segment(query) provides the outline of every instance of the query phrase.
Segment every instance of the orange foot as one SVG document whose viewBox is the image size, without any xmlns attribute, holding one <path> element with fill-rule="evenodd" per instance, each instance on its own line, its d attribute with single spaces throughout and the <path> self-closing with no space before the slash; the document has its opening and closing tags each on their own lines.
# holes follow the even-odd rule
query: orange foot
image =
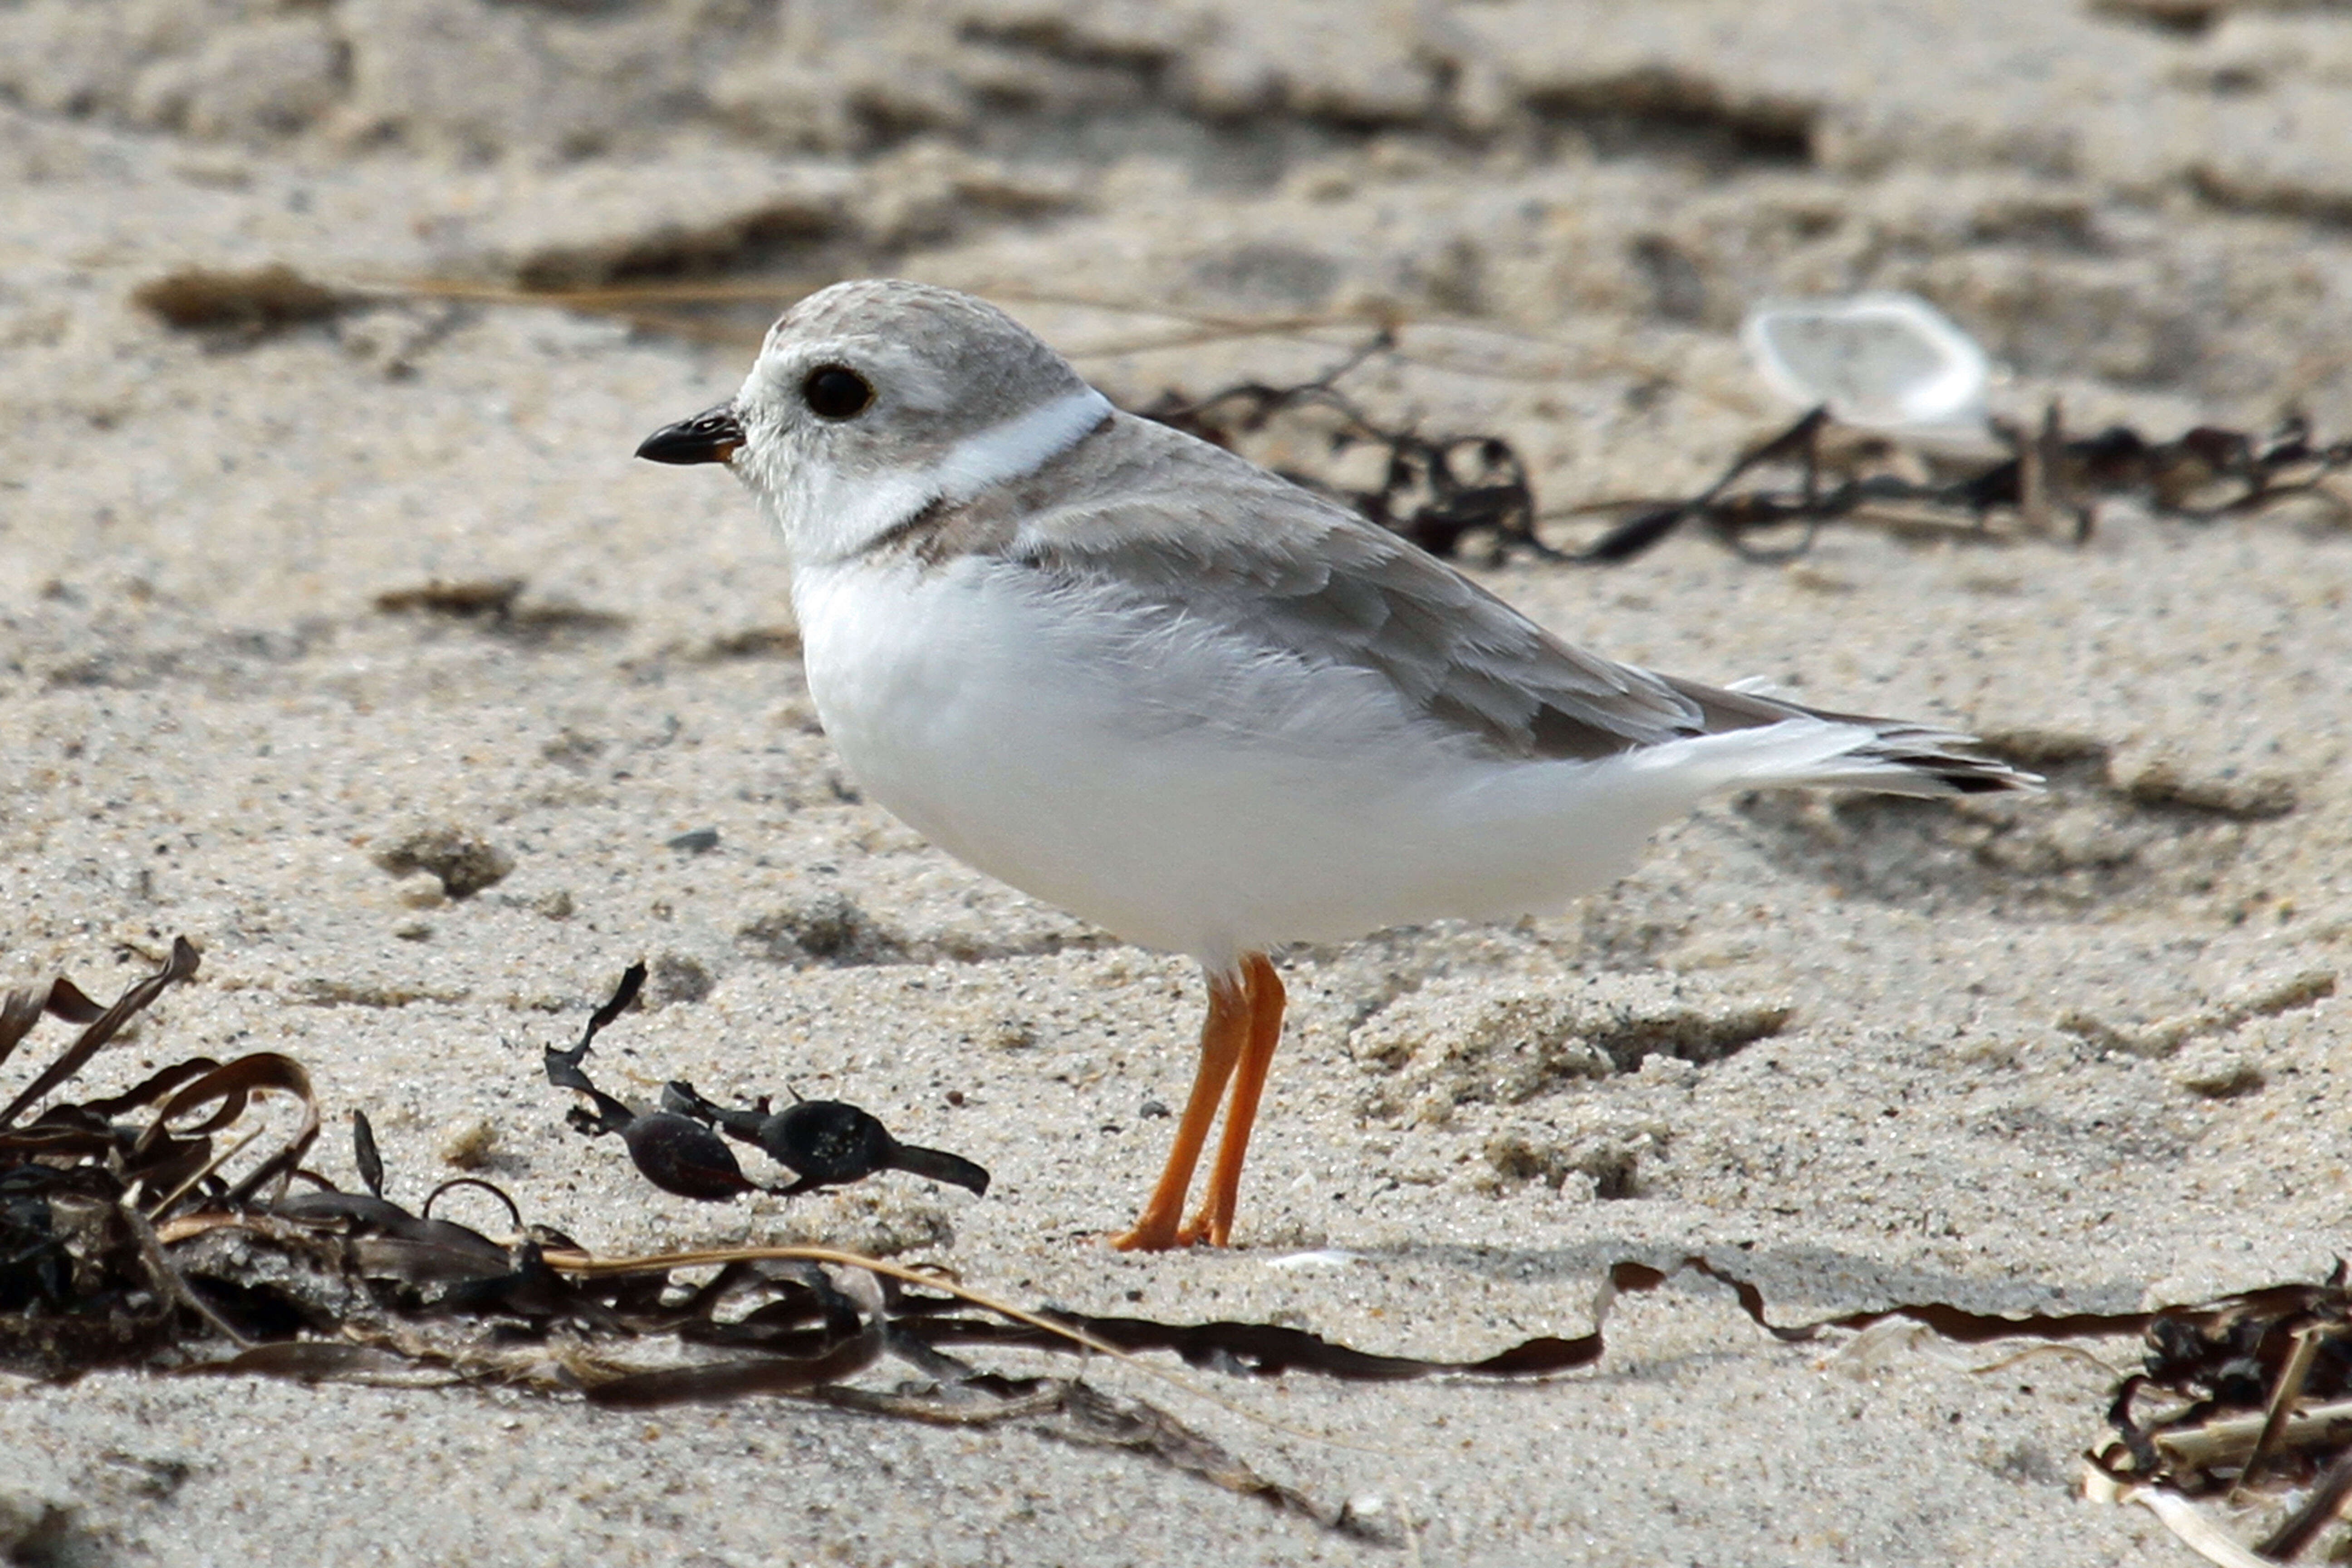
<svg viewBox="0 0 2352 1568">
<path fill-rule="evenodd" d="M 1229 1245 L 1244 1160 L 1270 1063 L 1280 1032 L 1285 1002 L 1284 988 L 1272 965 L 1262 954 L 1249 954 L 1234 975 L 1210 975 L 1210 1011 L 1202 1031 L 1200 1065 L 1163 1173 L 1141 1216 L 1131 1229 L 1111 1238 L 1110 1245 L 1122 1251 L 1162 1251 L 1204 1244 L 1218 1247 Z M 1178 1224 L 1194 1168 L 1230 1082 L 1232 1097 L 1205 1200 L 1188 1224 Z"/>
<path fill-rule="evenodd" d="M 1118 1250 L 1131 1252 L 1160 1252 L 1194 1245 L 1199 1238 L 1190 1226 L 1179 1228 L 1171 1220 L 1155 1224 L 1147 1216 L 1131 1228 L 1108 1238 L 1110 1246 Z"/>
</svg>

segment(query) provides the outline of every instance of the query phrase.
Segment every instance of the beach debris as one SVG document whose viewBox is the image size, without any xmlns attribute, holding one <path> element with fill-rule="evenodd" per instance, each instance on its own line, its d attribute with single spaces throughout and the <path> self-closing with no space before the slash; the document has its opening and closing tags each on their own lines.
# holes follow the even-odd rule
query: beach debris
<svg viewBox="0 0 2352 1568">
<path fill-rule="evenodd" d="M 2294 499 L 2315 500 L 2344 519 L 2352 519 L 2352 504 L 2327 486 L 2330 479 L 2352 466 L 2352 440 L 2318 445 L 2303 417 L 2292 416 L 2267 437 L 2207 425 L 2159 441 L 2121 424 L 2087 435 L 2069 434 L 2055 401 L 2032 431 L 1996 420 L 1990 427 L 2002 455 L 1957 458 L 1925 450 L 1897 437 L 1840 426 L 1823 405 L 1741 455 L 1707 488 L 1688 499 L 1591 503 L 1573 513 L 1618 513 L 1621 519 L 1571 559 L 1602 564 L 1633 560 L 1686 524 L 1700 524 L 1741 555 L 1761 562 L 1786 562 L 1808 552 L 1824 523 L 1853 521 L 1907 532 L 1998 542 L 2063 533 L 2077 544 L 2092 536 L 2103 504 L 2130 499 L 2158 515 L 2202 523 L 2251 515 Z M 1783 544 L 1757 542 L 1790 529 L 1796 536 Z M 1740 484 L 1757 474 L 1766 482 Z"/>
<path fill-rule="evenodd" d="M 736 932 L 737 942 L 748 952 L 772 961 L 802 966 L 819 964 L 845 967 L 905 961 L 908 954 L 904 936 L 877 921 L 846 895 L 835 889 L 799 897 L 745 923 Z M 833 792 L 845 801 L 855 800 L 837 782 Z"/>
<path fill-rule="evenodd" d="M 2158 515 L 2201 523 L 2250 515 L 2303 498 L 2352 521 L 2352 504 L 2326 483 L 2352 465 L 2352 440 L 2321 444 L 2299 415 L 2265 436 L 2204 425 L 2160 440 L 2125 425 L 2073 433 L 2054 400 L 2032 429 L 1985 416 L 1980 403 L 1987 371 L 1980 350 L 1924 303 L 1905 296 L 1867 296 L 1840 304 L 1769 307 L 1749 319 L 1749 345 L 1785 392 L 1816 399 L 1806 414 L 1737 457 L 1707 488 L 1689 497 L 1607 500 L 1540 509 L 1526 459 L 1509 439 L 1491 432 L 1437 436 L 1379 420 L 1337 387 L 1343 376 L 1396 346 L 1391 334 L 1379 333 L 1321 374 L 1298 383 L 1238 382 L 1195 398 L 1170 391 L 1131 411 L 1232 449 L 1282 420 L 1315 420 L 1333 473 L 1286 467 L 1277 470 L 1438 555 L 1500 565 L 1518 552 L 1546 561 L 1607 566 L 1637 558 L 1685 526 L 1702 526 L 1739 554 L 1762 563 L 1788 562 L 1809 552 L 1824 524 L 1843 522 L 1994 544 L 2033 536 L 2088 540 L 2104 505 L 2130 500 Z M 1587 516 L 1615 519 L 1579 550 L 1550 542 L 1538 525 Z M 1366 447 L 1380 454 L 1381 482 L 1369 489 L 1344 485 L 1334 475 L 1343 461 Z"/>
<path fill-rule="evenodd" d="M 382 592 L 374 597 L 374 608 L 385 614 L 426 614 L 456 619 L 480 619 L 500 621 L 510 619 L 527 582 L 520 577 L 504 577 L 447 582 L 434 580 L 419 586 Z"/>
<path fill-rule="evenodd" d="M 568 1117 L 572 1126 L 592 1135 L 618 1132 L 641 1174 L 664 1191 L 707 1201 L 726 1201 L 752 1190 L 768 1190 L 787 1197 L 853 1183 L 890 1169 L 960 1186 L 983 1196 L 991 1180 L 982 1167 L 954 1153 L 899 1143 L 870 1112 L 843 1101 L 801 1100 L 776 1112 L 764 1096 L 747 1108 L 728 1108 L 707 1100 L 682 1080 L 667 1085 L 659 1110 L 639 1110 L 595 1088 L 581 1067 L 596 1037 L 635 1001 L 646 979 L 646 965 L 637 963 L 626 968 L 610 998 L 594 1012 L 574 1047 L 545 1051 L 543 1067 L 551 1084 L 587 1094 L 594 1108 L 576 1108 Z M 762 1188 L 746 1177 L 720 1132 L 760 1150 L 794 1173 L 795 1180 L 779 1188 Z"/>
<path fill-rule="evenodd" d="M 1288 1323 L 1181 1321 L 1013 1305 L 929 1268 L 814 1245 L 726 1247 L 601 1258 L 476 1175 L 444 1181 L 415 1210 L 387 1195 L 392 1175 L 367 1116 L 351 1114 L 352 1158 L 363 1190 L 345 1191 L 305 1163 L 320 1130 L 318 1101 L 302 1064 L 275 1052 L 173 1061 L 122 1092 L 75 1101 L 59 1094 L 131 1021 L 198 971 L 197 950 L 180 938 L 159 966 L 103 1006 L 67 979 L 0 996 L 0 1068 L 47 1017 L 76 1026 L 76 1036 L 0 1109 L 0 1372 L 63 1380 L 101 1366 L 406 1386 L 479 1384 L 630 1409 L 785 1395 L 879 1416 L 971 1427 L 1017 1424 L 1065 1441 L 1118 1447 L 1343 1533 L 1385 1539 L 1384 1510 L 1328 1505 L 1275 1480 L 1164 1410 L 1068 1376 L 1009 1376 L 963 1358 L 978 1348 L 1109 1356 L 1194 1395 L 1250 1414 L 1140 1356 L 1171 1354 L 1194 1369 L 1257 1379 L 1303 1373 L 1368 1384 L 1432 1377 L 1512 1380 L 1551 1377 L 1599 1363 L 1614 1300 L 1691 1276 L 1725 1286 L 1758 1328 L 1786 1343 L 1899 1324 L 1957 1344 L 2141 1337 L 2146 1363 L 2116 1387 L 2107 1415 L 2116 1436 L 2087 1457 L 2086 1492 L 2144 1504 L 2217 1563 L 2279 1563 L 2311 1550 L 2352 1497 L 2352 1290 L 2341 1264 L 2321 1284 L 2279 1284 L 2196 1304 L 2126 1312 L 1984 1312 L 1935 1301 L 1896 1303 L 1792 1324 L 1773 1322 L 1759 1288 L 1706 1257 L 1614 1263 L 1596 1290 L 1584 1333 L 1537 1336 L 1469 1360 L 1364 1351 Z M 675 1109 L 643 1116 L 594 1089 L 579 1069 L 588 1046 L 634 1002 L 645 972 L 633 965 L 571 1050 L 548 1052 L 551 1077 L 590 1097 L 588 1120 L 635 1127 L 671 1190 L 745 1185 L 719 1127 L 809 1161 L 803 1179 L 858 1168 L 895 1148 L 864 1116 L 813 1115 L 814 1150 L 762 1106 L 730 1111 L 674 1085 Z M 463 1194 L 487 1194 L 505 1218 L 502 1237 L 434 1213 Z M 2229 1511 L 2264 1513 L 2255 1546 L 2240 1545 Z M 872 1382 L 886 1362 L 913 1371 L 914 1382 Z M 259 1111 L 263 1100 L 291 1104 L 291 1118 Z"/>
<path fill-rule="evenodd" d="M 415 616 L 469 624 L 498 636 L 536 647 L 565 638 L 609 635 L 626 628 L 628 616 L 562 602 L 524 603 L 527 582 L 517 576 L 449 581 L 433 580 L 420 585 L 380 592 L 373 601 L 377 611 L 389 615 Z"/>
<path fill-rule="evenodd" d="M 163 1068 L 122 1093 L 83 1102 L 53 1104 L 27 1121 L 25 1113 L 68 1081 L 167 989 L 194 976 L 201 962 L 196 948 L 181 937 L 160 967 L 102 1008 L 65 978 L 0 999 L 0 1064 L 5 1064 L 46 1015 L 82 1027 L 76 1039 L 0 1110 L 0 1367 L 52 1373 L 141 1358 L 172 1343 L 188 1317 L 235 1340 L 238 1333 L 163 1254 L 157 1227 L 194 1210 L 265 1205 L 279 1199 L 319 1131 L 318 1107 L 305 1069 L 285 1055 L 261 1051 L 225 1063 L 199 1055 Z M 218 1142 L 262 1094 L 288 1097 L 298 1106 L 294 1122 L 256 1158 L 244 1158 L 271 1130 L 259 1125 L 224 1147 Z"/>
<path fill-rule="evenodd" d="M 100 1366 L 404 1386 L 480 1384 L 632 1409 L 785 1394 L 873 1415 L 973 1427 L 1017 1423 L 1063 1441 L 1119 1448 L 1351 1536 L 1386 1540 L 1387 1524 L 1365 1510 L 1323 1504 L 1268 1477 L 1162 1408 L 1067 1377 L 1011 1377 L 971 1365 L 939 1346 L 985 1342 L 999 1315 L 1045 1346 L 1128 1358 L 1068 1319 L 1007 1305 L 919 1269 L 820 1247 L 731 1247 L 627 1258 L 596 1258 L 556 1227 L 530 1222 L 496 1184 L 467 1175 L 442 1183 L 415 1210 L 390 1197 L 387 1164 L 367 1116 L 351 1115 L 352 1157 L 363 1190 L 349 1193 L 302 1163 L 320 1129 L 317 1103 L 300 1064 L 274 1053 L 177 1061 L 123 1093 L 30 1111 L 66 1085 L 154 998 L 197 972 L 196 950 L 179 940 L 165 963 L 103 1007 L 67 980 L 0 998 L 0 1066 L 47 1016 L 79 1026 L 79 1034 L 0 1111 L 0 1371 L 63 1379 Z M 1346 1349 L 1307 1338 L 1271 1352 L 1214 1327 L 1163 1326 L 1157 1336 L 1202 1363 L 1313 1364 L 1354 1376 Z M 704 1123 L 669 1112 L 665 1135 L 702 1138 L 673 1169 L 724 1172 L 727 1144 Z M 503 1239 L 434 1214 L 436 1204 L 465 1191 L 488 1194 L 506 1217 Z M 576 1073 L 585 1047 L 632 1003 L 645 975 L 633 967 L 572 1052 L 551 1052 L 557 1073 Z M 290 1126 L 247 1127 L 259 1095 L 290 1098 L 299 1111 Z M 864 1386 L 854 1381 L 888 1359 L 914 1369 L 921 1382 Z M 1140 1320 L 1119 1321 L 1118 1337 L 1150 1343 L 1156 1332 Z M 835 1160 L 874 1155 L 864 1125 Z M 575 1083 L 609 1117 L 617 1103 Z M 1525 1373 L 1506 1352 L 1494 1374 Z M 820 1116 L 821 1132 L 853 1124 Z"/>
<path fill-rule="evenodd" d="M 2087 1456 L 2084 1489 L 2095 1501 L 2135 1501 L 2147 1507 L 2189 1544 L 2217 1563 L 2282 1563 L 2305 1553 L 2352 1501 L 2352 1289 L 2342 1259 L 2320 1284 L 2283 1284 L 2150 1313 L 2143 1369 L 2121 1383 L 2107 1415 L 2117 1437 Z M 2327 1559 L 2340 1562 L 2352 1532 L 2338 1538 Z M 2236 1538 L 2246 1531 L 2257 1535 L 2250 1547 Z"/>
<path fill-rule="evenodd" d="M 744 1175 L 731 1150 L 707 1124 L 667 1109 L 644 1112 L 599 1089 L 586 1076 L 581 1065 L 596 1037 L 636 1000 L 648 973 L 646 963 L 629 964 L 608 1000 L 594 1011 L 577 1045 L 565 1051 L 550 1047 L 544 1053 L 543 1068 L 551 1084 L 588 1095 L 593 1108 L 574 1108 L 566 1118 L 573 1128 L 590 1135 L 618 1133 L 639 1173 L 662 1191 L 703 1201 L 722 1202 L 760 1188 Z"/>
<path fill-rule="evenodd" d="M 663 1110 L 688 1116 L 756 1147 L 795 1173 L 797 1180 L 778 1191 L 787 1196 L 861 1180 L 885 1170 L 894 1170 L 964 1187 L 984 1196 L 990 1182 L 989 1173 L 972 1162 L 947 1152 L 899 1143 L 871 1113 L 846 1102 L 799 1099 L 780 1112 L 771 1112 L 769 1098 L 761 1096 L 751 1108 L 730 1109 L 707 1100 L 684 1081 L 672 1081 L 664 1089 Z"/>
<path fill-rule="evenodd" d="M 515 868 L 514 857 L 475 831 L 457 823 L 444 821 L 415 825 L 379 848 L 373 858 L 379 868 L 400 879 L 425 873 L 438 882 L 442 895 L 450 900 L 464 900 L 500 881 Z"/>
<path fill-rule="evenodd" d="M 436 1152 L 443 1163 L 463 1170 L 478 1170 L 489 1167 L 499 1159 L 499 1128 L 488 1117 L 467 1112 L 445 1123 L 440 1131 Z"/>
<path fill-rule="evenodd" d="M 1871 292 L 1843 298 L 1763 303 L 1749 310 L 1743 322 L 1740 340 L 1766 383 L 1798 409 L 1822 407 L 1845 425 L 1920 436 L 1983 434 L 1987 419 L 1986 395 L 1991 374 L 1990 362 L 1979 344 L 1927 301 L 1907 292 Z"/>
<path fill-rule="evenodd" d="M 187 267 L 162 275 L 133 289 L 132 301 L 173 329 L 210 332 L 251 342 L 303 325 L 325 321 L 367 302 L 360 297 L 319 284 L 281 262 L 245 270 Z"/>
<path fill-rule="evenodd" d="M 688 657 L 698 662 L 801 658 L 802 639 L 798 628 L 786 625 L 752 626 L 712 637 L 689 652 Z"/>
</svg>

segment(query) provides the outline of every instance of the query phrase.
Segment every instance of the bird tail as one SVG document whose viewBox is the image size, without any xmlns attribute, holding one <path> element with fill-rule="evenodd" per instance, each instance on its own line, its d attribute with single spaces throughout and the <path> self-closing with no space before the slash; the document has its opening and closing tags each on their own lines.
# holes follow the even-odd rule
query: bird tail
<svg viewBox="0 0 2352 1568">
<path fill-rule="evenodd" d="M 1717 752 L 1727 772 L 1722 782 L 1727 787 L 1798 784 L 1925 797 L 2038 791 L 2045 781 L 1987 753 L 1976 737 L 1934 725 L 1810 708 L 1748 686 L 1722 689 L 1673 679 L 1670 684 L 1699 707 L 1707 733 L 1686 743 Z"/>
</svg>

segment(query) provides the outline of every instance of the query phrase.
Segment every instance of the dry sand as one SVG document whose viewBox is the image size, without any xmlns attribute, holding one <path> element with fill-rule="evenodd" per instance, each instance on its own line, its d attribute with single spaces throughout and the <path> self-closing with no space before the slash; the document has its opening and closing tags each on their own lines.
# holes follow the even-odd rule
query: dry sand
<svg viewBox="0 0 2352 1568">
<path fill-rule="evenodd" d="M 599 1250 L 814 1237 L 939 1259 L 1014 1300 L 1170 1318 L 1271 1318 L 1377 1351 L 1475 1357 L 1531 1334 L 1582 1332 L 1608 1264 L 1700 1251 L 1759 1281 L 1782 1318 L 1930 1298 L 1986 1309 L 2116 1309 L 2322 1273 L 2345 1244 L 2347 1002 L 2326 984 L 2352 960 L 2352 534 L 2311 511 L 2198 526 L 2112 510 L 2090 543 L 1937 544 L 1839 528 L 1794 565 L 1758 566 L 1696 536 L 1607 572 L 1521 565 L 1486 579 L 1552 626 L 1620 658 L 1983 730 L 2053 762 L 2047 800 L 1944 813 L 1763 798 L 1702 812 L 1613 893 L 1517 928 L 1414 930 L 1284 960 L 1295 1003 L 1232 1252 L 1126 1258 L 1098 1242 L 1140 1199 L 1190 1071 L 1197 978 L 959 868 L 854 794 L 818 729 L 794 658 L 781 558 L 727 476 L 631 462 L 643 433 L 726 395 L 751 352 L 737 321 L 704 342 L 555 310 L 394 297 L 281 332 L 174 332 L 131 300 L 173 268 L 286 265 L 343 286 L 425 277 L 499 285 L 740 276 L 774 291 L 886 269 L 992 292 L 1126 399 L 1328 366 L 1356 331 L 1194 342 L 1153 311 L 1406 318 L 1409 355 L 1351 384 L 1384 413 L 1520 442 L 1549 504 L 1690 488 L 1778 417 L 1731 337 L 1752 300 L 1878 287 L 1926 292 L 2011 368 L 2002 405 L 2171 433 L 2201 418 L 2263 427 L 2291 405 L 2352 434 L 2352 24 L 2339 11 L 2210 4 L 1364 4 L 976 0 L 936 3 L 32 0 L 0 11 L 0 979 L 113 988 L 185 932 L 205 968 L 89 1079 L 119 1084 L 178 1050 L 287 1049 L 310 1063 L 332 1114 L 367 1107 L 410 1202 L 488 1124 L 488 1174 Z M 499 1390 L 401 1391 L 104 1373 L 63 1387 L 0 1380 L 0 1548 L 51 1563 L 2105 1563 L 2189 1560 L 2148 1517 L 2073 1494 L 2112 1378 L 2081 1361 L 1768 1340 L 1718 1286 L 1688 1279 L 1621 1305 L 1599 1368 L 1536 1386 L 1213 1382 L 1278 1430 L 1114 1366 L 1087 1376 L 1163 1404 L 1276 1479 L 1379 1520 L 1392 1546 L 1346 1538 L 1123 1454 L 758 1401 L 645 1418 Z M 571 1136 L 537 1062 L 637 956 L 655 962 L 654 1010 L 618 1025 L 597 1058 L 620 1087 L 838 1094 L 993 1170 L 985 1200 L 896 1177 L 821 1199 L 713 1207 L 647 1196 L 611 1144 Z M 512 872 L 463 900 L 378 862 L 413 835 L 456 829 L 505 851 Z M 505 577 L 526 584 L 504 622 L 383 611 L 385 593 Z M 1646 1025 L 1667 1047 L 1630 1067 L 1531 1045 Z M 856 938 L 826 957 L 793 940 L 847 901 Z"/>
</svg>

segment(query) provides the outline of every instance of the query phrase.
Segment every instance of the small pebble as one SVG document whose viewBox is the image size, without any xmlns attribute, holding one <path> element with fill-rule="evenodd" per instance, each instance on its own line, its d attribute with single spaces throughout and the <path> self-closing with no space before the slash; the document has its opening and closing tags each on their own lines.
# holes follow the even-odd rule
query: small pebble
<svg viewBox="0 0 2352 1568">
<path fill-rule="evenodd" d="M 2197 1046 L 2184 1051 L 2170 1065 L 2169 1076 L 2177 1086 L 2200 1097 L 2217 1100 L 2231 1099 L 2263 1089 L 2266 1079 L 2256 1061 L 2243 1051 L 2216 1043 Z"/>
<path fill-rule="evenodd" d="M 436 1152 L 444 1163 L 460 1170 L 478 1170 L 488 1164 L 494 1156 L 498 1137 L 497 1129 L 486 1117 L 468 1115 L 454 1119 L 442 1128 Z"/>
</svg>

